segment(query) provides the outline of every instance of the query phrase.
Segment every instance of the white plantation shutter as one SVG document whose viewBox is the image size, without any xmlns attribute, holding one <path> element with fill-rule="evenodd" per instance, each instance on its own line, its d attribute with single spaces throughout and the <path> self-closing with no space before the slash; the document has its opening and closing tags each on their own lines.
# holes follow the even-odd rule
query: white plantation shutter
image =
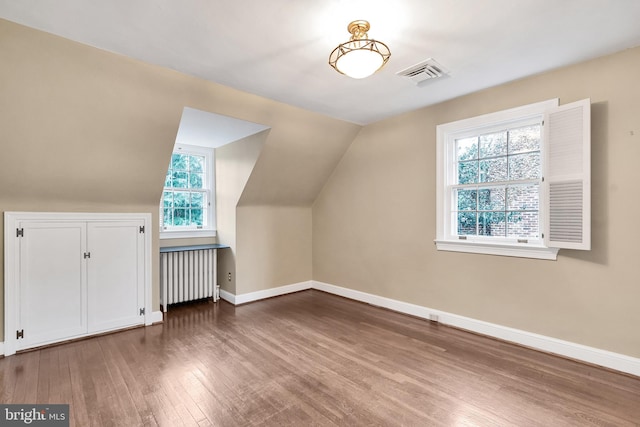
<svg viewBox="0 0 640 427">
<path fill-rule="evenodd" d="M 544 127 L 545 136 L 544 189 L 546 217 L 544 229 L 544 238 L 546 246 L 556 248 L 590 250 L 591 241 L 590 224 L 591 220 L 590 209 L 591 202 L 590 163 L 590 98 L 548 110 L 545 114 Z"/>
</svg>

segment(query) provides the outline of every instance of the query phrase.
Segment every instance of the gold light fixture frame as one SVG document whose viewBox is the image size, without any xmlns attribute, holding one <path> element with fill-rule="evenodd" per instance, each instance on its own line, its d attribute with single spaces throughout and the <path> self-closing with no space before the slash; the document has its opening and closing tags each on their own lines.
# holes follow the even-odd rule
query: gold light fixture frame
<svg viewBox="0 0 640 427">
<path fill-rule="evenodd" d="M 370 74 L 373 74 L 382 68 L 389 60 L 391 53 L 388 47 L 385 43 L 368 38 L 368 32 L 370 29 L 370 23 L 365 20 L 355 20 L 350 23 L 347 28 L 349 33 L 352 35 L 349 41 L 341 44 L 332 51 L 329 57 L 329 64 L 337 71 L 342 74 L 347 75 L 337 67 L 338 60 L 352 52 L 363 50 L 374 52 L 380 55 L 382 59 L 381 65 Z"/>
</svg>

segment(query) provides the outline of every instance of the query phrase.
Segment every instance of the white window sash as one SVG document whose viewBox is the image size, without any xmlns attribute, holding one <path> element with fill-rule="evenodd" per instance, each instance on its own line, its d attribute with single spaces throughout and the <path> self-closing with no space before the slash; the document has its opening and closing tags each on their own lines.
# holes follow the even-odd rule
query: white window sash
<svg viewBox="0 0 640 427">
<path fill-rule="evenodd" d="M 191 231 L 212 229 L 213 228 L 209 221 L 209 213 L 211 202 L 211 192 L 206 189 L 182 189 L 176 188 L 176 189 L 165 187 L 164 191 L 170 192 L 173 191 L 196 193 L 202 194 L 204 203 L 202 210 L 206 212 L 203 216 L 205 224 L 201 227 L 189 225 L 181 226 L 165 226 L 164 223 L 164 206 L 164 199 L 161 200 L 161 214 L 160 212 L 161 229 L 162 231 L 193 230 Z M 199 208 L 183 208 L 187 210 L 197 209 Z"/>
<path fill-rule="evenodd" d="M 164 187 L 160 202 L 160 238 L 212 237 L 216 235 L 215 218 L 215 198 L 214 194 L 215 184 L 215 173 L 213 155 L 213 149 L 204 147 L 186 145 L 177 143 L 172 154 L 179 154 L 197 156 L 204 156 L 205 162 L 203 169 L 203 188 L 186 188 Z M 164 191 L 170 192 L 181 191 L 203 193 L 205 200 L 205 205 L 203 208 L 206 212 L 205 225 L 199 228 L 196 226 L 164 226 L 164 222 L 163 218 L 164 212 Z"/>
</svg>

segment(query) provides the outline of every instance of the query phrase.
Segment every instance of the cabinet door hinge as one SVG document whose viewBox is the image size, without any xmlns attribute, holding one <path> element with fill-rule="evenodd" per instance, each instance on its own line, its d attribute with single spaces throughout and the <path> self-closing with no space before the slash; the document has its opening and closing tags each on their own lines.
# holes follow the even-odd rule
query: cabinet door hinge
<svg viewBox="0 0 640 427">
<path fill-rule="evenodd" d="M 85 252 L 84 255 L 84 259 L 90 258 L 91 256 L 90 252 Z"/>
<path fill-rule="evenodd" d="M 24 229 L 22 228 L 17 228 L 16 231 L 16 237 L 24 237 Z"/>
<path fill-rule="evenodd" d="M 138 315 L 142 315 L 141 316 L 145 314 L 145 308 L 140 308 L 139 311 L 140 314 Z"/>
<path fill-rule="evenodd" d="M 140 226 L 139 229 L 139 233 L 145 233 L 145 226 Z"/>
<path fill-rule="evenodd" d="M 16 339 L 24 339 L 24 330 L 22 329 L 16 331 Z"/>
</svg>

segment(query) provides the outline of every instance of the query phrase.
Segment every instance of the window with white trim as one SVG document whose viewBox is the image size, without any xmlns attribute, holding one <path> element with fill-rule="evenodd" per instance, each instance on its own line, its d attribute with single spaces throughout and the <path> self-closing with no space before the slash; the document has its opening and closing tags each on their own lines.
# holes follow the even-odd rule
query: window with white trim
<svg viewBox="0 0 640 427">
<path fill-rule="evenodd" d="M 212 148 L 176 144 L 166 175 L 160 208 L 160 220 L 161 238 L 207 237 L 215 235 L 214 153 Z"/>
<path fill-rule="evenodd" d="M 559 107 L 556 99 L 437 126 L 437 249 L 441 250 L 548 259 L 555 259 L 559 248 L 590 249 L 589 216 L 590 204 L 590 135 L 589 100 Z"/>
</svg>

